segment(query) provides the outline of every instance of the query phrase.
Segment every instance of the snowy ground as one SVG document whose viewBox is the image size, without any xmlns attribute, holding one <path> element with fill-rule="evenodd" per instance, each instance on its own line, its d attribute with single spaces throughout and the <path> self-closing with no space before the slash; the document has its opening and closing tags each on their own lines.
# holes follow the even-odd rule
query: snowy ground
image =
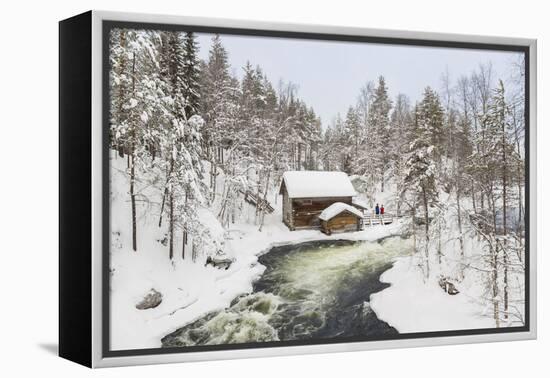
<svg viewBox="0 0 550 378">
<path fill-rule="evenodd" d="M 401 333 L 423 332 L 485 328 L 495 327 L 494 319 L 483 313 L 483 308 L 474 298 L 472 291 L 476 291 L 476 287 L 459 286 L 460 293 L 453 296 L 446 294 L 438 284 L 436 276 L 425 282 L 421 271 L 418 267 L 413 256 L 398 258 L 391 269 L 382 274 L 381 281 L 392 285 L 388 288 L 370 296 L 370 306 L 378 317 L 397 329 Z"/>
</svg>

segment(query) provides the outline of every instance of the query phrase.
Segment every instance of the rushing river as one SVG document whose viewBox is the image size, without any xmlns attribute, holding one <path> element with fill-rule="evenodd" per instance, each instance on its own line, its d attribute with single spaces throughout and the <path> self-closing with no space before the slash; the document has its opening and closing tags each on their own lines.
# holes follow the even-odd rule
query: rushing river
<svg viewBox="0 0 550 378">
<path fill-rule="evenodd" d="M 384 271 L 390 268 L 392 259 L 397 256 L 409 254 L 413 248 L 410 241 L 397 237 L 391 237 L 375 242 L 357 242 L 340 240 L 318 241 L 275 247 L 259 258 L 259 262 L 266 267 L 265 273 L 253 284 L 253 293 L 237 297 L 226 310 L 210 313 L 164 337 L 162 341 L 162 347 L 204 345 L 289 340 L 328 338 L 340 336 L 366 336 L 398 333 L 395 329 L 379 319 L 369 306 L 370 295 L 388 287 L 378 279 Z"/>
</svg>

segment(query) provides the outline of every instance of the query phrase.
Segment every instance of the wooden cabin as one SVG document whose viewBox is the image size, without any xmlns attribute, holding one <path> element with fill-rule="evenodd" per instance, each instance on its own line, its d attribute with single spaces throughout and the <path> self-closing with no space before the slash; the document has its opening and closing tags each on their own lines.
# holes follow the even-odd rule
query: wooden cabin
<svg viewBox="0 0 550 378">
<path fill-rule="evenodd" d="M 288 226 L 290 230 L 303 229 L 321 229 L 321 222 L 319 216 L 322 212 L 334 203 L 343 203 L 351 206 L 353 197 L 356 193 L 350 180 L 346 173 L 342 172 L 314 171 L 289 171 L 284 173 L 280 189 L 280 193 L 283 197 L 283 201 L 282 221 Z"/>
<path fill-rule="evenodd" d="M 355 207 L 341 202 L 336 202 L 324 210 L 319 216 L 321 223 L 321 231 L 328 235 L 336 232 L 359 231 L 362 226 L 362 221 L 363 215 L 362 211 Z"/>
</svg>

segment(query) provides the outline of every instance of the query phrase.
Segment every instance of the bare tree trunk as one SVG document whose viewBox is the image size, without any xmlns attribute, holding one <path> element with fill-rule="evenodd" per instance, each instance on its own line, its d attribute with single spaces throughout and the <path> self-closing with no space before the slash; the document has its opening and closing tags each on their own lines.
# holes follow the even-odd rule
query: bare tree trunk
<svg viewBox="0 0 550 378">
<path fill-rule="evenodd" d="M 296 148 L 296 144 L 294 142 L 292 145 L 292 155 L 293 169 L 296 170 L 297 170 Z"/>
<path fill-rule="evenodd" d="M 442 222 L 441 215 L 439 216 L 438 225 L 438 244 L 437 249 L 438 265 L 441 265 L 442 261 L 442 252 L 441 233 L 441 220 Z"/>
<path fill-rule="evenodd" d="M 475 189 L 474 184 L 472 179 L 471 191 L 472 197 L 472 204 L 474 212 L 475 213 L 477 213 L 475 197 Z"/>
<path fill-rule="evenodd" d="M 522 178 L 521 169 L 519 169 L 518 176 L 517 188 L 518 192 L 518 212 L 517 231 L 519 231 L 519 227 L 521 227 L 523 217 L 523 206 L 522 183 Z M 514 133 L 515 145 L 516 151 L 520 157 L 522 156 L 521 139 L 519 135 L 518 123 L 517 114 L 516 106 L 514 105 L 512 108 L 513 123 L 514 129 Z"/>
<path fill-rule="evenodd" d="M 508 266 L 509 262 L 508 255 L 506 248 L 506 244 L 502 249 L 503 251 L 503 263 L 504 267 L 503 284 L 504 288 L 503 286 L 504 293 L 503 291 L 504 311 L 504 319 L 506 320 L 508 319 L 509 305 L 509 301 L 508 278 Z"/>
<path fill-rule="evenodd" d="M 222 194 L 222 198 L 220 206 L 220 209 L 218 213 L 218 217 L 220 221 L 224 227 L 227 227 L 229 222 L 227 212 L 227 208 L 230 194 L 231 186 L 227 184 L 224 184 L 224 188 Z"/>
<path fill-rule="evenodd" d="M 236 196 L 232 198 L 232 200 L 230 204 L 231 208 L 231 220 L 234 225 L 235 222 L 235 209 L 236 205 L 235 202 L 238 195 L 238 193 Z M 233 176 L 235 176 L 235 167 L 233 167 Z"/>
<path fill-rule="evenodd" d="M 416 204 L 414 205 L 412 209 L 412 219 L 413 237 L 413 250 L 415 254 L 417 251 L 417 247 L 416 228 Z"/>
<path fill-rule="evenodd" d="M 424 213 L 425 229 L 425 248 L 426 270 L 426 278 L 428 278 L 429 280 L 430 274 L 429 249 L 429 224 L 428 203 L 427 194 L 425 189 L 423 187 L 422 191 L 423 195 L 423 202 L 425 214 Z"/>
<path fill-rule="evenodd" d="M 358 126 L 355 126 L 355 160 L 356 163 L 358 159 L 358 153 L 359 139 Z"/>
<path fill-rule="evenodd" d="M 135 188 L 135 176 L 134 157 L 133 148 L 132 151 L 131 157 L 130 180 L 130 195 L 131 201 L 132 223 L 132 247 L 134 251 L 137 251 L 137 230 L 136 211 Z"/>
<path fill-rule="evenodd" d="M 461 200 L 460 195 L 460 190 L 458 186 L 457 187 L 456 193 L 457 213 L 457 219 L 459 235 L 460 252 L 461 260 L 461 268 L 460 272 L 461 278 L 462 280 L 464 277 L 465 255 L 464 246 L 464 242 L 462 226 L 461 204 L 460 201 Z"/>
<path fill-rule="evenodd" d="M 503 243 L 504 273 L 504 319 L 508 320 L 508 309 L 509 305 L 508 300 L 508 267 L 507 244 L 506 240 L 507 232 L 507 165 L 506 142 L 506 134 L 505 123 L 503 122 L 501 131 L 502 135 L 502 156 L 503 160 L 502 175 L 502 180 L 503 190 L 502 194 L 503 218 L 503 235 L 504 233 Z"/>
<path fill-rule="evenodd" d="M 173 172 L 173 167 L 174 163 L 172 158 L 170 164 L 170 166 L 167 172 L 163 195 L 161 205 L 161 207 L 159 219 L 159 228 L 161 227 L 162 223 L 164 210 L 165 206 L 166 198 L 168 194 L 168 186 L 172 172 Z"/>
<path fill-rule="evenodd" d="M 169 200 L 169 257 L 171 261 L 173 259 L 173 255 L 174 249 L 173 251 L 174 241 L 174 212 L 173 195 L 173 191 L 174 190 L 170 189 Z"/>
<path fill-rule="evenodd" d="M 319 144 L 318 142 L 315 146 L 315 153 L 314 158 L 315 170 L 317 170 L 319 165 Z"/>
<path fill-rule="evenodd" d="M 265 203 L 266 204 L 267 202 L 267 197 L 271 172 L 271 168 L 267 171 L 266 183 L 263 198 L 263 200 L 260 218 L 260 223 L 259 230 L 261 233 L 264 222 L 266 209 Z"/>
<path fill-rule="evenodd" d="M 160 212 L 159 219 L 159 224 L 158 222 L 159 229 L 162 225 L 163 213 L 165 205 L 165 200 L 167 193 L 167 188 L 165 185 L 165 188 L 162 199 Z"/>
<path fill-rule="evenodd" d="M 255 224 L 258 224 L 260 212 L 260 202 L 261 184 L 260 175 L 261 177 L 261 171 L 259 172 L 257 172 L 257 179 L 258 179 L 257 183 L 256 200 L 255 219 Z"/>
<path fill-rule="evenodd" d="M 187 243 L 187 230 L 186 232 L 184 228 L 182 235 L 181 252 L 181 259 L 184 260 L 185 260 L 185 246 Z"/>
<path fill-rule="evenodd" d="M 167 177 L 162 198 L 160 213 L 159 218 L 159 224 L 158 222 L 159 229 L 162 225 L 162 222 L 164 209 L 165 205 L 165 201 L 168 191 L 168 184 L 170 172 L 167 176 Z"/>
<path fill-rule="evenodd" d="M 216 160 L 214 157 L 213 160 L 211 164 L 211 202 L 214 202 L 216 197 L 216 193 L 217 187 L 216 189 L 217 183 L 217 165 Z"/>
<path fill-rule="evenodd" d="M 136 126 L 133 119 L 131 120 L 132 126 L 132 131 L 131 136 L 132 140 L 131 151 L 131 156 L 128 156 L 128 164 L 131 164 L 130 171 L 130 191 L 132 214 L 132 247 L 134 251 L 137 251 L 137 229 L 136 212 L 135 189 L 135 130 Z M 135 94 L 135 54 L 133 55 L 132 72 L 132 93 Z"/>
<path fill-rule="evenodd" d="M 182 227 L 183 230 L 182 235 L 182 259 L 185 259 L 185 250 L 187 242 L 187 232 L 185 222 Z M 186 189 L 185 198 L 185 205 L 187 208 L 188 202 L 188 192 Z"/>
<path fill-rule="evenodd" d="M 302 144 L 300 143 L 298 143 L 298 160 L 297 158 L 298 164 L 298 170 L 302 170 L 301 162 L 302 150 Z"/>
<path fill-rule="evenodd" d="M 402 200 L 401 196 L 399 196 L 397 201 L 396 208 L 396 215 L 398 218 L 401 214 L 401 200 Z"/>
<path fill-rule="evenodd" d="M 498 298 L 499 294 L 498 281 L 498 252 L 499 254 L 498 240 L 494 246 L 495 247 L 491 246 L 492 260 L 492 292 L 493 298 L 492 298 L 495 322 L 498 329 L 500 326 L 500 317 L 499 302 Z M 497 221 L 496 206 L 494 196 L 494 191 L 492 185 L 487 195 L 488 205 L 492 209 L 493 225 L 493 232 L 496 240 L 498 237 L 498 226 Z"/>
<path fill-rule="evenodd" d="M 518 186 L 517 184 L 518 190 L 518 213 L 517 232 L 521 226 L 522 222 L 524 218 L 523 213 L 523 200 L 521 180 L 518 180 Z"/>
<path fill-rule="evenodd" d="M 498 302 L 498 252 L 495 248 L 491 248 L 493 256 L 492 267 L 492 294 L 493 298 L 492 299 L 493 305 L 494 317 L 496 328 L 500 327 L 499 300 Z"/>
</svg>

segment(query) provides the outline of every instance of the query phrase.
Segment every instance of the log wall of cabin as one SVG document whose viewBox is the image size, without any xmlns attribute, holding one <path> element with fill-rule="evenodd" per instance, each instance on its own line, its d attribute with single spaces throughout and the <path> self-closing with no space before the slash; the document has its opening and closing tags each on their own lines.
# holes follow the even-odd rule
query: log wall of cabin
<svg viewBox="0 0 550 378">
<path fill-rule="evenodd" d="M 325 233 L 329 234 L 333 232 L 354 231 L 358 231 L 360 228 L 360 219 L 355 215 L 348 212 L 344 212 L 335 216 L 328 221 L 322 221 L 322 228 Z"/>
<path fill-rule="evenodd" d="M 359 219 L 358 217 L 348 213 L 341 213 L 328 221 L 327 223 L 328 227 L 332 230 L 357 230 L 359 225 Z"/>
<path fill-rule="evenodd" d="M 339 202 L 351 204 L 352 197 L 327 197 L 325 198 L 299 198 L 290 200 L 290 210 L 292 213 L 292 224 L 291 228 L 319 228 L 321 225 L 318 217 L 322 211 L 334 203 Z"/>
<path fill-rule="evenodd" d="M 292 210 L 292 202 L 288 196 L 288 193 L 285 186 L 282 187 L 283 203 L 282 220 L 284 224 L 286 224 L 291 230 L 295 227 L 293 225 Z"/>
</svg>

